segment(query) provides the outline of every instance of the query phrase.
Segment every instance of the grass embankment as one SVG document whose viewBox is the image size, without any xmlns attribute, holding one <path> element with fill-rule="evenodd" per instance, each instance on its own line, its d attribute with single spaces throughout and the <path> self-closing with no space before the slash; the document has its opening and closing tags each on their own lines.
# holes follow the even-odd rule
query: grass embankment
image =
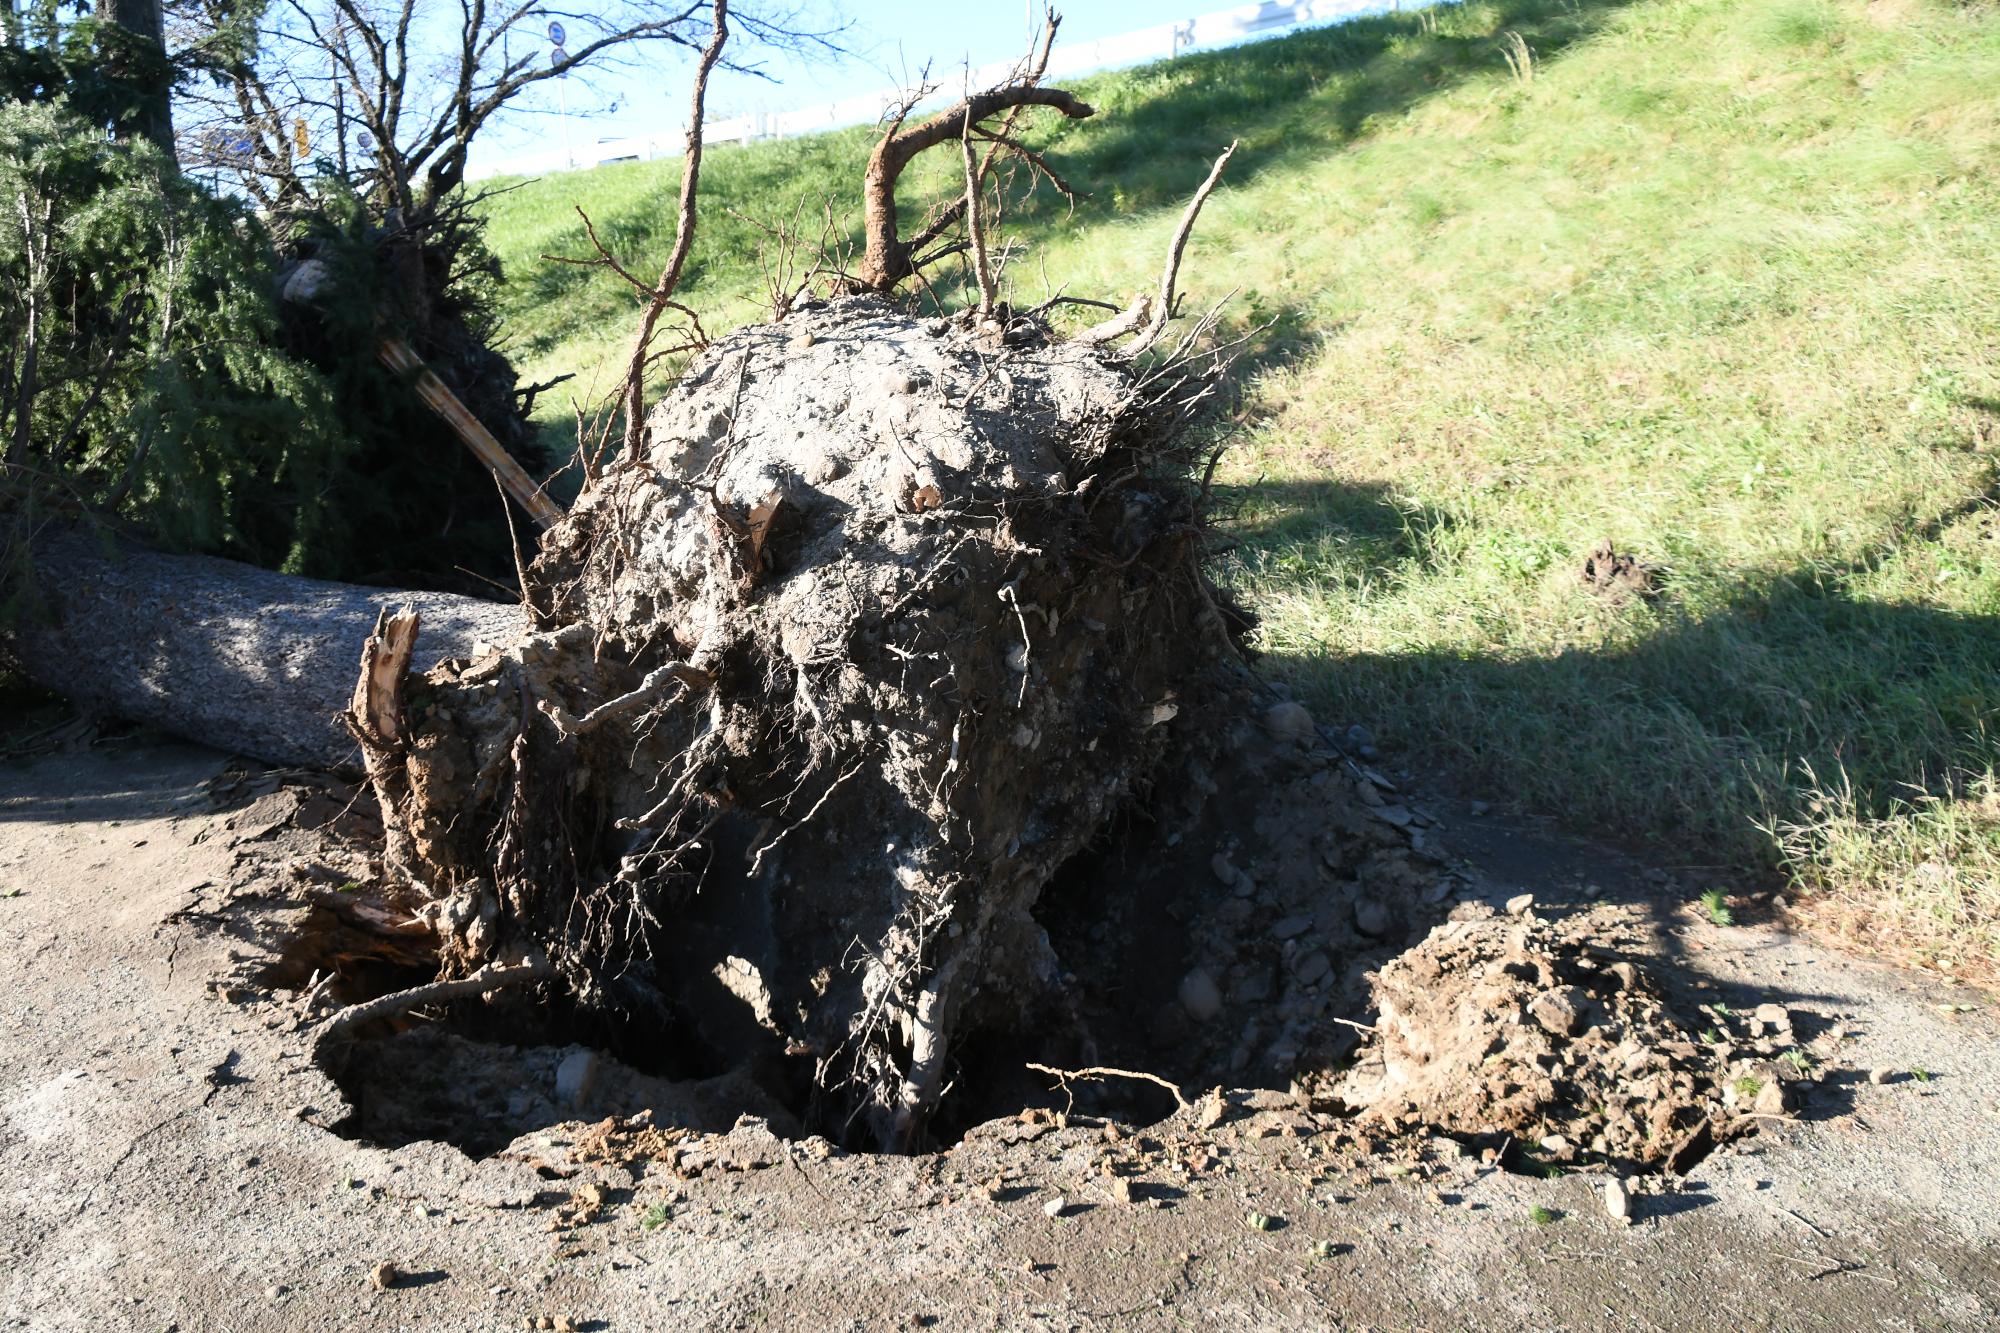
<svg viewBox="0 0 2000 1333">
<path fill-rule="evenodd" d="M 1223 476 L 1236 545 L 1223 570 L 1263 615 L 1263 646 L 1326 718 L 1364 721 L 1411 762 L 1614 838 L 1656 839 L 1706 883 L 1731 888 L 1783 868 L 1827 922 L 1946 967 L 1982 970 L 2000 957 L 2000 227 L 2000 8 L 1927 0 L 1649 0 L 1626 5 L 1516 1 L 1440 7 L 1082 82 L 1100 117 L 1043 132 L 1067 174 L 1095 192 L 1072 220 L 1047 196 L 1011 221 L 1016 291 L 1116 295 L 1150 282 L 1181 202 L 1222 141 L 1243 138 L 1231 185 L 1211 202 L 1184 273 L 1196 301 L 1234 289 L 1241 320 L 1268 321 Z M 574 200 L 641 269 L 667 250 L 678 164 L 633 164 L 535 183 L 493 203 L 494 243 L 509 265 L 517 349 L 533 373 L 604 367 L 629 335 L 629 302 L 604 275 L 536 264 L 537 252 L 584 253 Z M 723 209 L 771 222 L 830 196 L 851 220 L 867 133 L 716 152 L 691 298 L 721 326 L 754 316 L 762 286 L 756 230 Z M 1601 537 L 1659 567 L 1656 597 L 1612 601 L 1586 592 L 1577 570 Z M 1522 35 L 1532 64 L 1509 68 L 1507 33 Z"/>
</svg>

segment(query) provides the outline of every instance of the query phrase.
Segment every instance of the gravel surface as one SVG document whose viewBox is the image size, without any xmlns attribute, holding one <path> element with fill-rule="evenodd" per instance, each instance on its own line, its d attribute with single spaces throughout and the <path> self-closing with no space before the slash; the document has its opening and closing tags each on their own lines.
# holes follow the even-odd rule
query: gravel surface
<svg viewBox="0 0 2000 1333">
<path fill-rule="evenodd" d="M 1723 1146 L 1684 1177 L 1637 1176 L 1618 1219 L 1601 1174 L 1577 1170 L 1552 1179 L 1505 1172 L 1419 1130 L 1368 1142 L 1277 1092 L 1230 1091 L 1146 1129 L 1034 1112 L 977 1127 L 952 1151 L 910 1158 L 844 1154 L 815 1139 L 786 1143 L 751 1121 L 724 1135 L 631 1123 L 548 1125 L 479 1162 L 435 1141 L 375 1148 L 328 1131 L 344 1114 L 340 1092 L 308 1061 L 294 1001 L 227 979 L 282 950 L 299 913 L 267 869 L 310 842 L 253 786 L 217 801 L 223 757 L 200 749 L 129 740 L 0 766 L 0 1255 L 0 1316 L 10 1328 L 176 1330 L 820 1327 L 1982 1328 L 2000 1316 L 2000 1213 L 1991 1202 L 2000 1146 L 2000 1053 L 1989 998 L 1926 976 L 1858 962 L 1771 926 L 1714 927 L 1620 856 L 1547 837 L 1532 826 L 1433 804 L 1434 836 L 1467 865 L 1467 894 L 1495 905 L 1531 891 L 1536 913 L 1618 912 L 1671 1005 L 1781 1003 L 1830 1053 L 1824 1078 L 1801 1087 L 1799 1116 Z"/>
</svg>

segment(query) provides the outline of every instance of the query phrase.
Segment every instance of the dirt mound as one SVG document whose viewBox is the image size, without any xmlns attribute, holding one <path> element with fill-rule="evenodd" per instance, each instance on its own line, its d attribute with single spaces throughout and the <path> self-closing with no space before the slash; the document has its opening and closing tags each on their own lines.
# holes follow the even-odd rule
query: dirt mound
<svg viewBox="0 0 2000 1333">
<path fill-rule="evenodd" d="M 1770 1004 L 1747 1016 L 1711 1006 L 1697 1019 L 1675 1012 L 1647 974 L 1599 929 L 1612 921 L 1593 913 L 1555 924 L 1532 914 L 1500 915 L 1479 903 L 1465 906 L 1372 978 L 1378 1018 L 1358 1065 L 1329 1089 L 1338 1100 L 1393 1129 L 1421 1125 L 1497 1146 L 1509 1140 L 1525 1148 L 1532 1163 L 1554 1164 L 1600 1159 L 1627 1169 L 1684 1168 L 1718 1142 L 1754 1128 L 1759 1117 L 1782 1117 L 1793 1104 L 1788 1085 L 1809 1076 L 1812 1061 L 1795 1045 L 1790 1014 Z"/>
<path fill-rule="evenodd" d="M 1658 593 L 1657 568 L 1628 553 L 1619 553 L 1609 537 L 1599 541 L 1586 558 L 1579 572 L 1583 582 L 1592 592 L 1615 602 L 1634 595 L 1649 599 Z"/>
</svg>

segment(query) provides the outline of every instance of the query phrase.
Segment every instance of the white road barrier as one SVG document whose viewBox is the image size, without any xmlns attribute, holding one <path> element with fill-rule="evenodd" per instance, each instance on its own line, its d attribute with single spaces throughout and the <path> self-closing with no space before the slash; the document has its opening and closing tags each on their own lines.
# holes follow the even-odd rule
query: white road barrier
<svg viewBox="0 0 2000 1333">
<path fill-rule="evenodd" d="M 1401 7 L 1397 0 L 1270 0 L 1204 14 L 1093 41 L 1058 44 L 1051 53 L 1047 77 L 1052 80 L 1179 55 L 1188 51 L 1220 47 L 1305 26 L 1330 24 Z M 885 89 L 814 107 L 773 113 L 760 112 L 704 124 L 704 140 L 712 144 L 787 138 L 875 122 L 902 94 L 901 89 Z M 614 162 L 680 156 L 685 150 L 685 134 L 678 129 L 651 136 L 602 138 L 592 146 L 521 155 L 484 163 L 467 173 L 473 179 L 502 175 L 540 175 Z M 988 87 L 1008 77 L 1016 62 L 1006 61 L 972 70 L 968 82 L 975 87 Z"/>
</svg>

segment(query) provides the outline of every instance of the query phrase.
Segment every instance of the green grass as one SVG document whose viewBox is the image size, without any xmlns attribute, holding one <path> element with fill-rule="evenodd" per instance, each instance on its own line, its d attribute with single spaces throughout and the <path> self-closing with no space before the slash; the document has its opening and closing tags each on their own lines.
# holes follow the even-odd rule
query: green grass
<svg viewBox="0 0 2000 1333">
<path fill-rule="evenodd" d="M 1036 131 L 1069 177 L 1095 193 L 1071 216 L 1047 191 L 1010 217 L 1013 292 L 1034 300 L 1052 287 L 1116 299 L 1150 282 L 1184 197 L 1228 138 L 1245 145 L 1205 215 L 1182 275 L 1197 303 L 1230 293 L 1237 326 L 1261 325 L 1220 486 L 1232 548 L 1217 568 L 1260 613 L 1267 661 L 1331 722 L 1365 721 L 1404 761 L 1614 839 L 1654 841 L 1671 861 L 1731 890 L 1783 873 L 1826 920 L 1953 968 L 1992 968 L 2000 950 L 2000 333 L 2000 9 L 1950 0 L 1509 0 L 1440 7 L 1082 81 L 1097 118 Z M 630 301 L 604 273 L 537 264 L 537 252 L 585 253 L 575 201 L 642 272 L 669 248 L 678 163 L 646 163 L 539 181 L 492 201 L 493 243 L 507 264 L 516 354 L 533 377 L 574 369 L 603 386 L 630 333 Z M 717 328 L 757 317 L 762 234 L 727 208 L 771 224 L 829 199 L 850 237 L 866 131 L 714 153 L 690 298 Z M 1602 537 L 1656 566 L 1656 596 L 1608 600 L 1585 590 L 1576 570 Z M 906 202 L 953 189 L 945 153 Z M 560 393 L 542 405 L 552 431 L 568 431 Z"/>
</svg>

